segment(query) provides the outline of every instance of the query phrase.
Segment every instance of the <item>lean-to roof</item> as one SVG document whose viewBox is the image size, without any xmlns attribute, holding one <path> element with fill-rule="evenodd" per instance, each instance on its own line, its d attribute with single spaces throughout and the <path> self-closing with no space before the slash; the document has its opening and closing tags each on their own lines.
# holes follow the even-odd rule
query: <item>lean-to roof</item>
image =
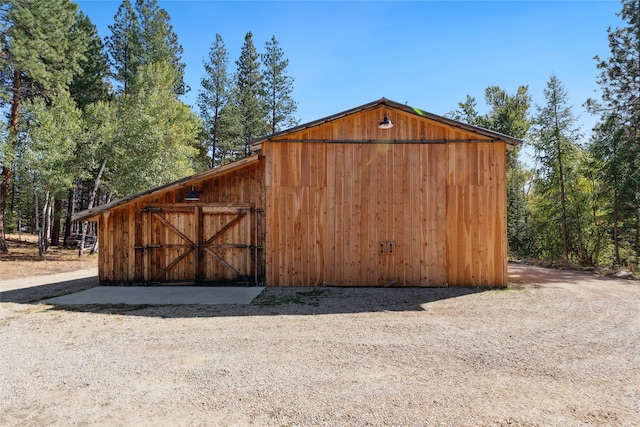
<svg viewBox="0 0 640 427">
<path fill-rule="evenodd" d="M 107 204 L 101 205 L 97 207 L 79 212 L 71 218 L 75 221 L 82 220 L 84 221 L 92 219 L 101 213 L 137 200 L 141 198 L 149 197 L 169 191 L 190 186 L 196 183 L 215 176 L 224 174 L 244 167 L 258 161 L 258 155 L 253 155 L 225 165 L 207 170 L 161 186 L 119 199 Z"/>
</svg>

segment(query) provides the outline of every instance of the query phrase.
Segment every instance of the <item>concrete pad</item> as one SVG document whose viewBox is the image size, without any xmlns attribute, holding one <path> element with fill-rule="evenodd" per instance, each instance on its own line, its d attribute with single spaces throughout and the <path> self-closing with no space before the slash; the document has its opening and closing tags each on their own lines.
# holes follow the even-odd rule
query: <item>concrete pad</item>
<svg viewBox="0 0 640 427">
<path fill-rule="evenodd" d="M 122 286 L 100 286 L 71 294 L 44 300 L 48 303 L 58 305 L 118 304 L 137 305 L 189 305 L 248 304 L 263 291 L 265 287 L 206 287 L 184 286 L 156 286 L 152 287 Z"/>
</svg>

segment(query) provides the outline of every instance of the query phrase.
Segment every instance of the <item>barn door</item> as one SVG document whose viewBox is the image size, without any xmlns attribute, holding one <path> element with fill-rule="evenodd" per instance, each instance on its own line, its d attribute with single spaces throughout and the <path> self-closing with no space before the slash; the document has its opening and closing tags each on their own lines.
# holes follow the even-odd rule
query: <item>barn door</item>
<svg viewBox="0 0 640 427">
<path fill-rule="evenodd" d="M 239 284 L 256 284 L 258 280 L 258 252 L 261 248 L 257 241 L 255 210 L 250 206 L 173 205 L 148 206 L 138 212 L 136 224 L 136 281 L 150 284 L 157 283 Z"/>
<path fill-rule="evenodd" d="M 256 212 L 252 207 L 216 206 L 206 206 L 201 208 L 201 228 L 199 274 L 199 281 L 206 282 L 257 284 L 257 264 L 258 246 L 255 241 L 257 235 L 255 218 Z"/>
</svg>

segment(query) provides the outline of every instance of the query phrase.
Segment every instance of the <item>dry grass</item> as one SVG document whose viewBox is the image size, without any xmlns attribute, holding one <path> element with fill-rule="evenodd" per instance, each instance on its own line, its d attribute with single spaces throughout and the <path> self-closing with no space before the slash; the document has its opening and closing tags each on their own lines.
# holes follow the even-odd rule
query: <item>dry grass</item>
<svg viewBox="0 0 640 427">
<path fill-rule="evenodd" d="M 53 247 L 41 257 L 38 255 L 37 236 L 26 234 L 19 235 L 9 234 L 6 236 L 9 253 L 0 253 L 0 279 L 9 280 L 32 276 L 36 276 L 67 272 L 82 269 L 97 267 L 98 255 L 86 255 L 79 259 L 77 250 Z"/>
</svg>

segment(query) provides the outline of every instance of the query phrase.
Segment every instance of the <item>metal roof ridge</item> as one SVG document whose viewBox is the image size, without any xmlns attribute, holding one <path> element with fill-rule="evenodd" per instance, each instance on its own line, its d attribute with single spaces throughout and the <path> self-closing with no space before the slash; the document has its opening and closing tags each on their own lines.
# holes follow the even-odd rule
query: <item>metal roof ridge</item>
<svg viewBox="0 0 640 427">
<path fill-rule="evenodd" d="M 419 108 L 396 102 L 384 97 L 377 100 L 328 116 L 267 135 L 249 141 L 249 146 L 255 146 L 269 139 L 315 126 L 380 105 L 384 105 L 399 110 L 410 113 L 451 126 L 456 127 L 496 138 L 505 142 L 511 145 L 519 145 L 523 140 L 488 129 L 462 122 L 439 115 L 427 112 Z"/>
</svg>

